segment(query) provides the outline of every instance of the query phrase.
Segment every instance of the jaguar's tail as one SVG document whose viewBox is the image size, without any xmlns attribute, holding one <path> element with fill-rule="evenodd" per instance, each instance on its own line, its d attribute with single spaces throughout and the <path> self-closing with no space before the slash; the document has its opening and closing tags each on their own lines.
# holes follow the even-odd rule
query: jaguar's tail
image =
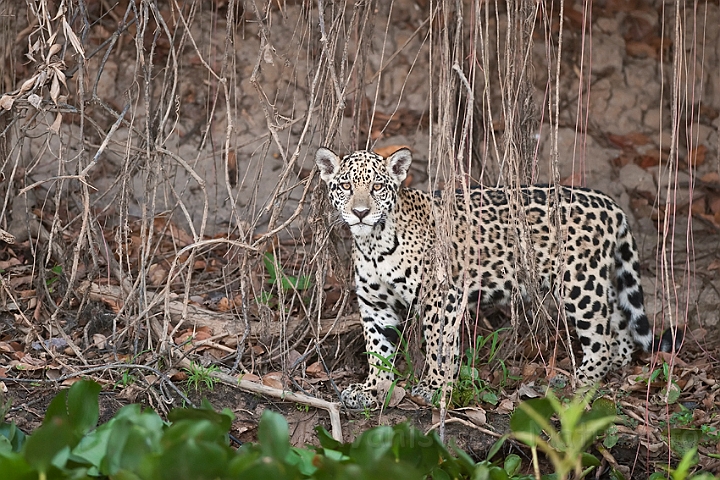
<svg viewBox="0 0 720 480">
<path fill-rule="evenodd" d="M 640 267 L 636 244 L 629 227 L 627 218 L 624 218 L 617 235 L 618 240 L 615 252 L 615 265 L 616 283 L 619 307 L 625 314 L 629 322 L 630 330 L 635 341 L 646 351 L 662 351 L 666 352 L 677 351 L 682 341 L 682 332 L 676 329 L 674 336 L 672 329 L 666 330 L 660 339 L 655 339 L 644 309 L 644 300 L 642 287 L 640 283 Z"/>
</svg>

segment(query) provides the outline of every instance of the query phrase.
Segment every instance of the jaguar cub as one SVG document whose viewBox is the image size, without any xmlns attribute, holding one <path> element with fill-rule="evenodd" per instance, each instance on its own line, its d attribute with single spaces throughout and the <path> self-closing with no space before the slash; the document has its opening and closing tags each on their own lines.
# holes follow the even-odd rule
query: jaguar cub
<svg viewBox="0 0 720 480">
<path fill-rule="evenodd" d="M 446 364 L 457 368 L 460 341 L 451 334 L 465 314 L 459 310 L 465 287 L 470 308 L 485 309 L 509 304 L 515 291 L 526 297 L 533 286 L 550 293 L 563 304 L 567 318 L 574 323 L 584 357 L 576 375 L 581 384 L 601 380 L 611 368 L 628 364 L 637 344 L 645 350 L 653 349 L 653 336 L 644 310 L 637 249 L 629 228 L 627 216 L 615 202 L 602 193 L 583 188 L 532 186 L 521 188 L 521 212 L 528 224 L 529 243 L 518 231 L 506 190 L 488 187 L 471 190 L 469 207 L 461 194 L 456 197 L 453 209 L 450 253 L 451 281 L 443 285 L 437 260 L 435 215 L 443 209 L 440 197 L 402 186 L 412 160 L 410 151 L 404 148 L 385 158 L 368 151 L 357 151 L 341 158 L 324 147 L 316 152 L 316 162 L 332 203 L 349 227 L 354 240 L 353 256 L 356 286 L 367 351 L 388 358 L 396 352 L 397 327 L 416 312 L 421 319 L 426 349 L 426 373 L 411 393 L 428 401 L 445 380 Z M 352 384 L 341 393 L 341 400 L 349 409 L 376 406 L 379 381 L 393 379 L 392 374 L 379 368 L 379 359 L 369 354 L 369 376 L 363 384 Z M 536 285 L 529 285 L 530 277 L 517 269 L 518 251 L 536 265 Z"/>
</svg>

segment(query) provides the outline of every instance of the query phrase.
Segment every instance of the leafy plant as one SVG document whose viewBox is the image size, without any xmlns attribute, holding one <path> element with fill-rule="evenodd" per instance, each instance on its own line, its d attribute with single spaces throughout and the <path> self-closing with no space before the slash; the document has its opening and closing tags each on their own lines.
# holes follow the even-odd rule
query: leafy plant
<svg viewBox="0 0 720 480">
<path fill-rule="evenodd" d="M 98 397 L 101 386 L 91 381 L 80 381 L 53 398 L 41 427 L 27 436 L 12 424 L 0 423 L 0 476 L 3 480 L 66 479 L 161 480 L 230 480 L 351 479 L 370 480 L 379 478 L 426 479 L 498 479 L 529 480 L 541 477 L 537 471 L 537 449 L 546 452 L 557 472 L 541 478 L 567 478 L 568 472 L 578 469 L 573 453 L 582 453 L 613 418 L 614 406 L 610 401 L 597 402 L 586 412 L 589 396 L 580 397 L 564 407 L 555 397 L 525 401 L 511 418 L 512 435 L 532 447 L 536 475 L 528 475 L 520 457 L 514 453 L 492 462 L 508 437 L 501 438 L 491 449 L 486 460 L 476 462 L 460 448 L 443 445 L 435 433 L 425 434 L 407 423 L 370 428 L 350 443 L 337 442 L 323 427 L 316 427 L 319 445 L 301 448 L 290 446 L 288 424 L 281 415 L 265 409 L 258 426 L 258 443 L 245 443 L 235 451 L 228 443 L 228 433 L 234 417 L 230 411 L 215 412 L 206 401 L 198 409 L 173 409 L 165 422 L 153 411 L 135 404 L 123 407 L 109 421 L 96 427 L 99 415 Z M 677 467 L 666 472 L 674 480 L 707 480 L 718 478 L 706 473 L 691 475 L 695 449 L 688 452 Z M 553 413 L 559 417 L 561 428 L 557 432 L 549 421 Z M 592 467 L 583 466 L 576 479 L 586 475 Z M 585 463 L 597 464 L 597 459 L 585 454 Z M 654 480 L 667 478 L 665 472 L 649 477 Z M 542 430 L 547 434 L 546 438 L 539 437 Z"/>
<path fill-rule="evenodd" d="M 263 261 L 269 276 L 268 283 L 275 284 L 279 281 L 279 283 L 284 292 L 295 290 L 301 291 L 311 287 L 312 283 L 311 277 L 306 275 L 300 276 L 299 277 L 286 275 L 274 256 L 274 255 L 268 252 L 264 254 Z"/>
<path fill-rule="evenodd" d="M 465 362 L 460 366 L 458 377 L 454 384 L 451 399 L 451 404 L 456 407 L 463 407 L 476 404 L 480 401 L 495 405 L 499 402 L 496 388 L 489 382 L 480 377 L 480 366 L 496 363 L 502 373 L 501 388 L 510 377 L 505 363 L 501 360 L 496 358 L 500 347 L 500 340 L 499 335 L 503 329 L 499 329 L 486 337 L 481 335 L 476 337 L 474 347 L 466 349 Z"/>
<path fill-rule="evenodd" d="M 713 480 L 719 478 L 708 472 L 698 472 L 694 474 L 689 473 L 691 469 L 697 462 L 697 448 L 692 448 L 685 453 L 677 467 L 673 469 L 669 468 L 666 468 L 667 472 L 672 480 L 683 480 L 687 479 L 698 480 Z M 666 480 L 666 474 L 658 472 L 649 475 L 649 480 Z"/>
<path fill-rule="evenodd" d="M 54 289 L 54 284 L 58 282 L 62 274 L 63 269 L 61 265 L 56 265 L 48 271 L 53 274 L 47 278 L 46 282 L 49 292 L 53 293 Z"/>
<path fill-rule="evenodd" d="M 681 390 L 676 381 L 672 378 L 672 374 L 670 370 L 670 366 L 667 362 L 663 362 L 661 366 L 652 371 L 647 379 L 640 379 L 647 381 L 648 384 L 659 380 L 667 384 L 659 392 L 662 397 L 666 399 L 667 403 L 670 404 L 677 402 L 680 396 Z"/>
<path fill-rule="evenodd" d="M 196 392 L 201 390 L 202 388 L 206 388 L 211 391 L 214 389 L 215 378 L 211 374 L 218 371 L 218 367 L 215 365 L 211 365 L 207 367 L 191 362 L 190 367 L 185 369 L 188 374 L 188 378 L 187 380 L 188 386 L 194 388 Z"/>
<path fill-rule="evenodd" d="M 408 344 L 401 331 L 396 326 L 390 327 L 395 331 L 398 336 L 398 346 L 395 352 L 391 355 L 386 357 L 375 352 L 366 352 L 366 354 L 377 359 L 380 362 L 375 365 L 381 371 L 393 373 L 394 379 L 387 393 L 382 408 L 386 408 L 394 390 L 400 380 L 407 380 L 410 384 L 415 383 L 414 371 L 412 359 L 411 355 L 409 351 Z M 403 358 L 406 368 L 402 371 L 397 368 L 395 360 L 400 356 Z"/>
<path fill-rule="evenodd" d="M 611 401 L 603 398 L 596 399 L 590 409 L 586 410 L 594 393 L 594 389 L 583 395 L 578 395 L 565 406 L 549 389 L 547 397 L 534 399 L 521 403 L 511 417 L 510 424 L 514 437 L 530 447 L 537 478 L 539 479 L 538 450 L 542 451 L 550 460 L 555 468 L 556 478 L 565 480 L 572 472 L 576 478 L 584 478 L 601 462 L 586 451 L 590 444 L 610 426 L 615 422 L 616 405 Z M 549 420 L 556 414 L 560 423 L 559 431 Z M 541 432 L 547 435 L 547 440 L 541 436 Z"/>
</svg>

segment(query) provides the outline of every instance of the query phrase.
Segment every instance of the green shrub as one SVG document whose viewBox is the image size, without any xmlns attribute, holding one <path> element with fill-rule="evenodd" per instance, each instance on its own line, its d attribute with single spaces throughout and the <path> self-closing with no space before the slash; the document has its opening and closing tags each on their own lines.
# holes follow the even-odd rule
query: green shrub
<svg viewBox="0 0 720 480">
<path fill-rule="evenodd" d="M 260 419 L 257 443 L 248 443 L 235 450 L 229 446 L 228 434 L 233 418 L 231 411 L 215 412 L 207 402 L 197 409 L 175 409 L 169 413 L 167 423 L 151 410 L 135 405 L 124 406 L 110 421 L 96 427 L 99 416 L 98 397 L 100 385 L 82 380 L 54 398 L 40 427 L 28 437 L 12 424 L 0 423 L 0 477 L 4 480 L 104 479 L 123 480 L 206 480 L 365 479 L 504 479 L 529 480 L 536 477 L 524 474 L 520 457 L 512 454 L 493 463 L 488 460 L 476 463 L 461 449 L 444 446 L 434 432 L 427 435 L 406 423 L 369 429 L 350 443 L 336 442 L 322 426 L 316 429 L 320 446 L 299 448 L 290 446 L 287 422 L 280 414 L 266 410 Z M 569 460 L 569 455 L 583 451 L 608 424 L 609 405 L 595 405 L 588 411 L 579 407 L 582 399 L 566 407 L 554 400 L 529 401 L 512 416 L 511 425 L 515 431 L 514 436 L 532 447 L 534 454 L 539 448 L 547 454 L 561 474 L 576 467 Z M 690 460 L 687 455 L 679 468 L 668 473 L 680 479 L 688 478 Z M 556 413 L 563 424 L 556 432 L 548 421 Z M 507 438 L 503 437 L 492 447 L 488 458 L 492 459 Z M 539 436 L 541 430 L 550 436 L 547 442 Z M 571 431 L 573 425 L 586 433 Z M 557 474 L 545 478 L 563 478 Z M 556 462 L 558 458 L 569 462 Z"/>
</svg>

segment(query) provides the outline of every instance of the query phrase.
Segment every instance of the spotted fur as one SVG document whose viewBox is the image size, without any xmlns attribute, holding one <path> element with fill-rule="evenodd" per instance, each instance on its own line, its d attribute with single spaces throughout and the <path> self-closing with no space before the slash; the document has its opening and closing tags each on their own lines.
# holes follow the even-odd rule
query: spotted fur
<svg viewBox="0 0 720 480">
<path fill-rule="evenodd" d="M 470 307 L 488 308 L 508 305 L 515 291 L 527 300 L 533 285 L 551 294 L 563 304 L 567 318 L 574 323 L 584 357 L 576 375 L 582 384 L 601 380 L 611 368 L 628 364 L 637 344 L 645 351 L 652 349 L 653 336 L 644 310 L 637 249 L 625 214 L 617 204 L 603 193 L 583 188 L 532 186 L 520 189 L 521 216 L 525 217 L 529 238 L 518 231 L 506 190 L 488 187 L 471 190 L 469 210 L 462 195 L 457 196 L 451 216 L 451 281 L 441 285 L 442 277 L 436 258 L 436 212 L 442 211 L 442 198 L 401 186 L 412 160 L 410 151 L 403 148 L 386 159 L 369 151 L 358 151 L 341 158 L 326 148 L 318 149 L 316 162 L 332 203 L 351 230 L 354 240 L 353 254 L 357 297 L 362 318 L 367 351 L 389 358 L 396 350 L 397 328 L 415 313 L 421 317 L 426 350 L 426 373 L 411 393 L 428 401 L 445 380 L 445 364 L 457 368 L 459 345 L 455 334 L 463 312 L 458 312 L 465 284 Z M 392 380 L 392 374 L 378 368 L 379 359 L 370 354 L 368 379 L 363 383 L 350 385 L 340 396 L 349 408 L 360 408 L 376 404 L 380 380 Z M 519 270 L 518 252 L 531 260 L 537 274 L 533 277 Z"/>
</svg>

